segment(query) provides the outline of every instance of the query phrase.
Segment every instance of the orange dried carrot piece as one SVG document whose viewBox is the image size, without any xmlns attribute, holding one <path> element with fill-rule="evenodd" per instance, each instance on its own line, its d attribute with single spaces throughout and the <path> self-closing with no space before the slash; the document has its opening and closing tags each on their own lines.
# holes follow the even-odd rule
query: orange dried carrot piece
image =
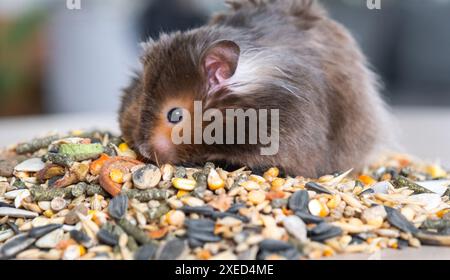
<svg viewBox="0 0 450 280">
<path fill-rule="evenodd" d="M 168 227 L 162 227 L 162 228 L 148 232 L 148 234 L 149 238 L 154 239 L 160 239 L 164 237 L 166 235 L 168 231 Z"/>
<path fill-rule="evenodd" d="M 359 178 L 360 181 L 366 185 L 371 185 L 376 183 L 377 181 L 370 176 L 368 175 L 360 175 Z"/>
<path fill-rule="evenodd" d="M 122 184 L 115 182 L 111 177 L 111 171 L 115 170 L 119 170 L 123 173 L 129 173 L 134 166 L 144 164 L 137 160 L 127 157 L 112 157 L 105 161 L 100 171 L 99 182 L 103 189 L 113 196 L 117 196 L 120 192 L 122 187 Z"/>
<path fill-rule="evenodd" d="M 108 155 L 103 153 L 97 160 L 93 161 L 90 165 L 90 173 L 94 175 L 98 175 L 100 172 L 101 168 L 106 161 L 110 158 Z"/>
<path fill-rule="evenodd" d="M 277 199 L 281 199 L 285 197 L 285 193 L 280 191 L 270 191 L 270 192 L 266 194 L 266 198 L 269 200 Z"/>
</svg>

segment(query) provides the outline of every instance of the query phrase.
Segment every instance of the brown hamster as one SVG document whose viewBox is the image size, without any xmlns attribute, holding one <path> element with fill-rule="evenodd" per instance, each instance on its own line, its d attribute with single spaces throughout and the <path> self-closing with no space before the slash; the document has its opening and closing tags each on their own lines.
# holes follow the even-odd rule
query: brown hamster
<svg viewBox="0 0 450 280">
<path fill-rule="evenodd" d="M 119 116 L 120 126 L 125 140 L 149 160 L 177 164 L 201 164 L 207 161 L 223 161 L 235 165 L 256 168 L 275 166 L 282 167 L 288 174 L 312 177 L 352 168 L 360 169 L 383 141 L 384 121 L 388 115 L 378 91 L 376 77 L 369 69 L 365 59 L 351 35 L 339 24 L 330 19 L 320 4 L 310 0 L 228 0 L 231 7 L 229 11 L 216 15 L 208 25 L 184 33 L 162 34 L 158 41 L 149 41 L 142 59 L 143 70 L 125 91 Z M 221 110 L 228 108 L 279 108 L 279 149 L 277 154 L 269 156 L 260 156 L 259 145 L 180 144 L 176 146 L 171 140 L 171 131 L 175 124 L 169 119 L 175 108 L 182 108 L 192 112 L 194 100 L 201 100 L 204 108 L 217 108 Z"/>
</svg>

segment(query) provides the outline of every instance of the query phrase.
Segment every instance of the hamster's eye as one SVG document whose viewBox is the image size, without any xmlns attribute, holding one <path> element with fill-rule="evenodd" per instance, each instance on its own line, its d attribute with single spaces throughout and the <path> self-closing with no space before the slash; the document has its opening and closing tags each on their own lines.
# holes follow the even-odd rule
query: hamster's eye
<svg viewBox="0 0 450 280">
<path fill-rule="evenodd" d="M 183 112 L 181 108 L 179 108 L 175 107 L 177 108 L 173 108 L 168 112 L 167 117 L 167 118 L 170 123 L 176 124 L 180 122 L 183 118 Z"/>
</svg>

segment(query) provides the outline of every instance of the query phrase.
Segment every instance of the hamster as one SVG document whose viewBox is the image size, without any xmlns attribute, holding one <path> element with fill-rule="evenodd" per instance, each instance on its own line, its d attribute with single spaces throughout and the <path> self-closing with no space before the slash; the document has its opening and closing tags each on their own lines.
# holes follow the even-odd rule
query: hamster
<svg viewBox="0 0 450 280">
<path fill-rule="evenodd" d="M 141 60 L 144 68 L 124 91 L 119 116 L 119 121 L 123 138 L 147 160 L 162 163 L 199 165 L 209 161 L 220 161 L 236 166 L 246 166 L 250 168 L 262 168 L 277 166 L 288 174 L 305 176 L 310 178 L 350 169 L 358 170 L 368 163 L 385 139 L 387 123 L 389 115 L 379 92 L 379 85 L 376 75 L 368 68 L 366 60 L 352 36 L 344 27 L 329 18 L 324 8 L 314 0 L 233 0 L 228 2 L 230 9 L 214 16 L 206 26 L 184 32 L 162 34 L 157 41 L 150 40 L 145 43 L 145 50 Z M 279 150 L 275 155 L 260 155 L 260 144 L 174 144 L 170 134 L 176 124 L 171 118 L 177 108 L 192 112 L 195 100 L 203 103 L 203 110 L 214 108 L 221 110 L 229 108 L 279 109 Z M 179 117 L 177 122 L 189 121 Z"/>
</svg>

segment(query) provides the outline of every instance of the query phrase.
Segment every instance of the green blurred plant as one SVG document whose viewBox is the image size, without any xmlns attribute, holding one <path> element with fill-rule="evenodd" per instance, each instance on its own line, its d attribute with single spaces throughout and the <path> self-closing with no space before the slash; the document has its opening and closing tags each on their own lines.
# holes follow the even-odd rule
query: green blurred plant
<svg viewBox="0 0 450 280">
<path fill-rule="evenodd" d="M 29 59 L 34 55 L 29 51 L 33 49 L 29 44 L 33 44 L 34 37 L 40 29 L 46 17 L 46 13 L 41 10 L 35 10 L 29 12 L 10 22 L 3 20 L 0 24 L 0 101 L 6 99 L 11 93 L 20 92 L 21 87 L 26 86 L 27 82 L 31 77 L 34 69 L 29 69 Z"/>
</svg>

